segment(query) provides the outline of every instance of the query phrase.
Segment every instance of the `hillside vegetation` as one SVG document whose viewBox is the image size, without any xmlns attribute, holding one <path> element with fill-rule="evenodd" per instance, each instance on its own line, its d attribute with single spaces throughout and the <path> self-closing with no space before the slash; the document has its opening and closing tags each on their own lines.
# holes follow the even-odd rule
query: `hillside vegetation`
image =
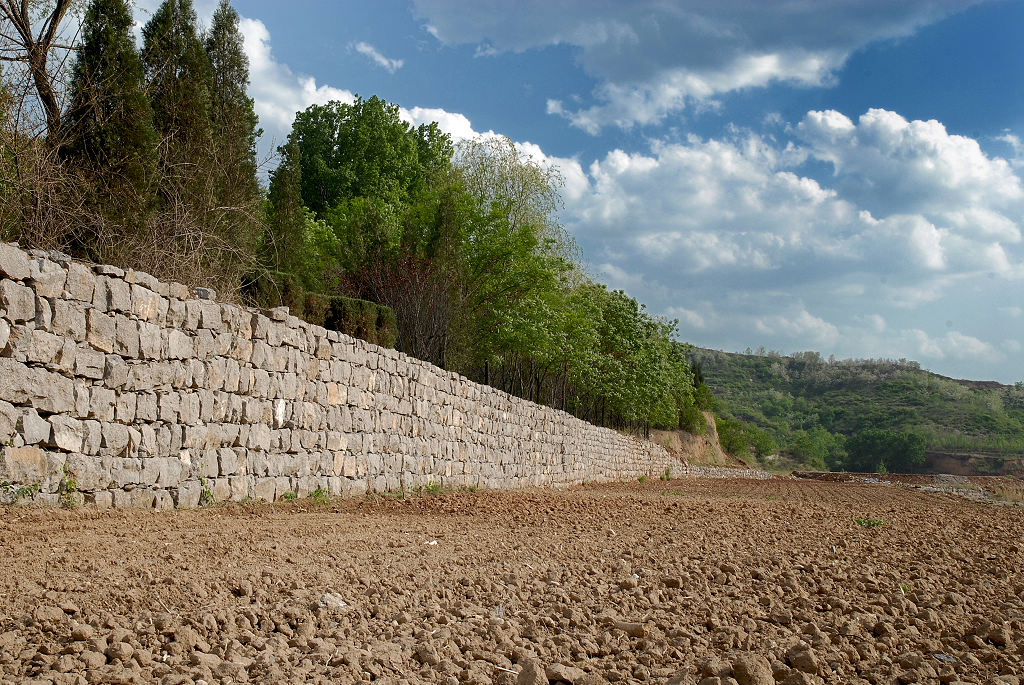
<svg viewBox="0 0 1024 685">
<path fill-rule="evenodd" d="M 775 353 L 737 354 L 697 348 L 691 353 L 714 397 L 712 403 L 726 429 L 719 428 L 725 449 L 748 450 L 763 461 L 837 470 L 871 470 L 882 469 L 918 470 L 926 468 L 925 453 L 973 454 L 1002 459 L 1018 459 L 1024 456 L 1024 384 L 1007 386 L 996 383 L 954 380 L 921 369 L 916 362 L 901 360 L 826 360 L 813 351 L 786 357 Z M 879 450 L 890 449 L 901 440 L 918 442 L 906 445 L 909 463 L 888 463 Z"/>
</svg>

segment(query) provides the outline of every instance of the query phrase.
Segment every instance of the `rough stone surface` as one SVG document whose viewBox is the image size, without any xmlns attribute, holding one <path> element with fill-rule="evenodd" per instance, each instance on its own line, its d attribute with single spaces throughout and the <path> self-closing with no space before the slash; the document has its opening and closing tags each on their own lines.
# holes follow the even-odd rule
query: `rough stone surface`
<svg viewBox="0 0 1024 685">
<path fill-rule="evenodd" d="M 73 262 L 68 266 L 68 274 L 65 288 L 67 295 L 70 299 L 85 302 L 91 302 L 93 298 L 96 286 L 96 278 L 91 269 L 84 265 Z"/>
<path fill-rule="evenodd" d="M 87 316 L 87 341 L 96 349 L 106 353 L 114 352 L 115 330 L 115 319 L 96 309 L 89 309 Z"/>
<path fill-rule="evenodd" d="M 4 243 L 0 243 L 0 277 L 15 280 L 21 280 L 27 278 L 30 272 L 28 255 L 12 244 Z"/>
<path fill-rule="evenodd" d="M 61 265 L 46 258 L 38 258 L 30 261 L 30 271 L 28 280 L 38 297 L 47 298 L 60 297 L 63 293 L 67 278 L 67 272 Z"/>
<path fill-rule="evenodd" d="M 2 280 L 0 284 L 0 308 L 5 309 L 4 318 L 11 323 L 20 323 L 35 318 L 36 311 L 35 306 L 35 296 L 31 288 L 8 280 Z"/>
<path fill-rule="evenodd" d="M 28 484 L 39 483 L 47 477 L 47 461 L 45 453 L 37 447 L 3 447 L 0 462 L 0 479 L 14 484 Z"/>
<path fill-rule="evenodd" d="M 0 250 L 0 347 L 8 350 L 0 359 L 0 401 L 14 410 L 13 418 L 0 420 L 0 442 L 40 447 L 46 463 L 72 464 L 87 501 L 118 506 L 194 506 L 199 499 L 270 499 L 317 490 L 333 494 L 420 488 L 426 486 L 500 488 L 565 485 L 662 475 L 736 476 L 736 471 L 715 472 L 688 466 L 653 443 L 594 426 L 562 412 L 522 400 L 399 353 L 302 322 L 281 307 L 264 313 L 214 301 L 209 291 L 189 300 L 184 286 L 161 283 L 148 274 L 105 266 L 88 267 L 45 253 L 30 255 L 5 243 Z M 41 485 L 39 501 L 55 501 L 58 482 L 26 466 L 15 485 Z"/>
<path fill-rule="evenodd" d="M 48 442 L 50 435 L 50 424 L 44 419 L 33 409 L 23 409 L 17 428 L 18 432 L 22 435 L 25 444 L 32 445 Z"/>
</svg>

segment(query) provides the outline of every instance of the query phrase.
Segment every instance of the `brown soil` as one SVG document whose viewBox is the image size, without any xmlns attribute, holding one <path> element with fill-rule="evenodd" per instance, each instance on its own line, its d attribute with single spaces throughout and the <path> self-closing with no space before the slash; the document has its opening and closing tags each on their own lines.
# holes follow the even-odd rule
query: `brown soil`
<svg viewBox="0 0 1024 685">
<path fill-rule="evenodd" d="M 1024 670 L 1023 510 L 892 485 L 778 480 L 659 481 L 583 487 L 565 491 L 462 492 L 400 500 L 375 496 L 317 505 L 311 502 L 237 505 L 168 513 L 0 508 L 0 682 L 113 683 L 283 682 L 504 683 L 700 682 L 709 685 L 922 682 L 1017 683 Z"/>
<path fill-rule="evenodd" d="M 664 447 L 674 456 L 692 464 L 738 467 L 743 468 L 749 466 L 739 458 L 724 452 L 720 445 L 713 414 L 709 412 L 704 412 L 706 421 L 706 433 L 702 435 L 696 435 L 680 430 L 665 431 L 656 429 L 651 431 L 651 441 Z"/>
</svg>

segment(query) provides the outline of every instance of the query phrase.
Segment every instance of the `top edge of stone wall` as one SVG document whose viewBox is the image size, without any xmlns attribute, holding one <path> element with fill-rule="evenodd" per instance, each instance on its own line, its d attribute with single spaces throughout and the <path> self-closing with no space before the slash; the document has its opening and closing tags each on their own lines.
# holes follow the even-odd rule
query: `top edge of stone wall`
<svg viewBox="0 0 1024 685">
<path fill-rule="evenodd" d="M 145 300 L 146 291 L 162 298 L 216 305 L 220 312 L 200 310 L 198 328 L 217 329 L 224 326 L 232 311 L 267 319 L 331 342 L 349 344 L 359 350 L 415 367 L 435 375 L 437 379 L 459 383 L 496 396 L 506 401 L 513 407 L 538 408 L 551 413 L 551 417 L 638 442 L 659 450 L 664 448 L 644 438 L 591 423 L 563 410 L 522 398 L 495 387 L 482 384 L 456 372 L 448 370 L 408 354 L 313 324 L 291 314 L 288 307 L 262 308 L 218 301 L 215 289 L 198 286 L 191 288 L 181 283 L 163 281 L 143 271 L 80 260 L 57 250 L 25 249 L 15 242 L 0 242 L 0 278 L 23 283 L 31 283 L 38 296 L 76 300 L 88 303 L 94 301 L 96 284 L 89 276 L 110 278 L 122 281 L 131 288 L 145 289 L 112 295 L 112 311 L 123 311 L 145 321 L 151 321 L 167 328 L 183 328 L 159 319 L 160 304 L 136 305 L 134 294 L 142 294 L 138 299 Z M 255 337 L 259 322 L 253 318 L 249 337 Z M 377 368 L 372 361 L 369 368 Z"/>
</svg>

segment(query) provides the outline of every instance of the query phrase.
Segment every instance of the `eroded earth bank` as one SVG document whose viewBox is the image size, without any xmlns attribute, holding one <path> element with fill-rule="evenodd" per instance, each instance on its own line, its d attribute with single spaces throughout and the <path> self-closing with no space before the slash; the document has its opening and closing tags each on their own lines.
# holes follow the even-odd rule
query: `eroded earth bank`
<svg viewBox="0 0 1024 685">
<path fill-rule="evenodd" d="M 921 682 L 1019 683 L 1024 655 L 1024 509 L 888 485 L 777 480 L 678 480 L 582 487 L 566 491 L 464 492 L 401 499 L 369 496 L 320 504 L 305 500 L 282 504 L 243 504 L 173 512 L 63 510 L 8 507 L 0 509 L 0 682 L 207 682 L 580 683 L 629 682 L 722 683 Z"/>
</svg>

